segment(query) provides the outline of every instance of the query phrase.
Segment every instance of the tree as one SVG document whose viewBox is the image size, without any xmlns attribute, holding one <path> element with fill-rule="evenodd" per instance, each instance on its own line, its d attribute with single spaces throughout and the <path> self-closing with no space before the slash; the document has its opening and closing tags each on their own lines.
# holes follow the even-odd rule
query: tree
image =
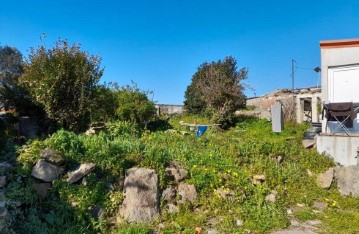
<svg viewBox="0 0 359 234">
<path fill-rule="evenodd" d="M 128 85 L 121 88 L 118 92 L 117 100 L 118 102 L 118 107 L 116 111 L 117 119 L 122 120 L 134 122 L 142 126 L 147 122 L 156 114 L 156 109 L 153 102 L 147 98 L 149 93 L 150 92 L 142 91 L 138 88 L 136 84 L 131 85 L 133 86 Z"/>
<path fill-rule="evenodd" d="M 103 73 L 103 69 L 100 66 L 101 59 L 97 56 L 93 56 L 86 52 L 81 51 L 80 45 L 76 44 L 69 46 L 67 40 L 58 40 L 53 48 L 47 50 L 45 46 L 40 46 L 36 49 L 31 49 L 27 63 L 25 65 L 25 72 L 20 78 L 20 84 L 28 91 L 35 102 L 40 104 L 44 109 L 48 117 L 56 121 L 65 128 L 76 130 L 84 130 L 89 122 L 89 115 L 91 104 L 94 100 L 94 94 L 99 80 Z"/>
<path fill-rule="evenodd" d="M 188 112 L 196 114 L 202 113 L 205 111 L 219 116 L 232 115 L 235 110 L 244 106 L 246 97 L 243 93 L 244 87 L 242 83 L 247 77 L 248 69 L 246 68 L 237 69 L 237 61 L 232 57 L 227 57 L 222 61 L 208 63 L 206 62 L 199 66 L 197 72 L 193 75 L 191 84 L 187 88 L 185 95 L 185 107 Z"/>
<path fill-rule="evenodd" d="M 117 102 L 118 90 L 116 82 L 115 84 L 103 84 L 98 86 L 95 91 L 95 96 L 94 98 L 96 101 L 92 103 L 91 112 L 91 120 L 92 122 L 103 121 L 105 122 L 115 120 L 116 118 L 116 111 L 118 107 L 118 100 Z"/>
<path fill-rule="evenodd" d="M 21 52 L 16 48 L 15 47 L 5 46 L 4 47 L 0 46 L 0 82 L 1 84 L 5 84 L 9 86 L 11 86 L 17 81 L 18 77 L 20 77 L 23 72 L 23 60 Z"/>
</svg>

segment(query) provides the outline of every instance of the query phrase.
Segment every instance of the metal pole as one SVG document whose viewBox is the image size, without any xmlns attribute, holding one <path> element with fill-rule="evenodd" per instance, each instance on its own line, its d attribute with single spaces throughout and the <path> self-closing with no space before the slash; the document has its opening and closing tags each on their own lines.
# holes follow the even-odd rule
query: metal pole
<svg viewBox="0 0 359 234">
<path fill-rule="evenodd" d="M 292 79 L 292 93 L 294 93 L 294 65 L 295 61 L 296 60 L 292 59 L 292 75 L 291 73 Z"/>
</svg>

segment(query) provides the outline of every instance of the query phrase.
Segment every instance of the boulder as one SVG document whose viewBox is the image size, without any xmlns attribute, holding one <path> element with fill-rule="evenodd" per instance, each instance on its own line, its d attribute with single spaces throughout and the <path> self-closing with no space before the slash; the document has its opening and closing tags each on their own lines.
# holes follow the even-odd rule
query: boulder
<svg viewBox="0 0 359 234">
<path fill-rule="evenodd" d="M 142 168 L 132 168 L 127 170 L 124 184 L 124 191 L 125 197 L 123 202 L 120 208 L 120 215 L 129 222 L 133 222 L 142 223 L 150 221 L 154 219 L 158 215 L 159 211 L 159 197 L 158 180 L 158 176 L 155 170 L 148 169 Z"/>
<path fill-rule="evenodd" d="M 6 176 L 0 176 L 0 188 L 2 188 L 6 185 L 7 181 L 6 180 Z"/>
<path fill-rule="evenodd" d="M 49 188 L 51 187 L 51 183 L 36 183 L 38 184 L 33 184 L 32 186 L 33 190 L 37 193 L 36 194 L 43 199 L 46 198 L 46 197 L 48 193 Z"/>
<path fill-rule="evenodd" d="M 334 168 L 329 168 L 326 172 L 322 173 L 319 174 L 317 178 L 317 183 L 319 187 L 324 188 L 330 188 L 331 185 L 334 177 Z"/>
<path fill-rule="evenodd" d="M 44 148 L 46 149 L 41 150 L 41 157 L 47 161 L 48 162 L 55 165 L 62 165 L 65 161 L 65 160 L 60 152 L 53 150 L 49 148 Z"/>
<path fill-rule="evenodd" d="M 188 172 L 185 170 L 184 169 L 173 166 L 174 167 L 167 167 L 165 170 L 166 175 L 171 179 L 173 179 L 177 182 L 179 182 L 187 178 Z"/>
<path fill-rule="evenodd" d="M 359 197 L 359 165 L 355 165 L 353 166 L 343 167 L 339 167 L 335 169 L 335 178 L 337 179 L 337 183 L 339 192 L 343 195 L 351 195 L 354 197 Z"/>
<path fill-rule="evenodd" d="M 179 212 L 179 208 L 175 205 L 170 203 L 168 204 L 167 205 L 167 212 L 170 213 L 178 213 Z"/>
<path fill-rule="evenodd" d="M 165 189 L 162 193 L 162 197 L 163 201 L 167 201 L 168 202 L 174 200 L 176 197 L 176 189 L 172 187 L 169 187 Z"/>
<path fill-rule="evenodd" d="M 180 196 L 180 201 L 181 203 L 188 202 L 193 202 L 196 200 L 197 196 L 197 192 L 194 186 L 194 185 L 184 183 L 180 183 L 178 187 L 178 193 Z"/>
<path fill-rule="evenodd" d="M 93 163 L 84 163 L 79 166 L 79 168 L 74 171 L 68 173 L 68 177 L 67 182 L 70 184 L 74 183 L 78 181 L 89 173 L 94 170 L 96 165 Z"/>
<path fill-rule="evenodd" d="M 31 175 L 36 178 L 42 180 L 46 182 L 51 182 L 54 180 L 59 178 L 64 172 L 65 171 L 64 168 L 54 165 L 48 162 L 43 159 L 40 159 L 33 168 L 32 170 L 32 174 Z"/>
</svg>

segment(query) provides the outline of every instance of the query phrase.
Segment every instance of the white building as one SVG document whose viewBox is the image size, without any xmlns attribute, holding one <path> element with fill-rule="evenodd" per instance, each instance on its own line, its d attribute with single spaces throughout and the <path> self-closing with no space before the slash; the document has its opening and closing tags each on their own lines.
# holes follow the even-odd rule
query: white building
<svg viewBox="0 0 359 234">
<path fill-rule="evenodd" d="M 322 100 L 324 104 L 333 103 L 353 102 L 355 108 L 359 103 L 359 39 L 352 39 L 348 40 L 320 41 L 321 54 L 322 86 Z M 349 137 L 342 128 L 337 128 L 339 123 L 336 121 L 328 121 L 324 118 L 322 125 L 322 134 L 317 139 L 317 148 L 320 153 L 325 152 L 334 158 L 334 161 L 346 166 L 358 164 L 359 130 L 359 119 L 357 114 L 348 130 L 350 131 Z"/>
</svg>

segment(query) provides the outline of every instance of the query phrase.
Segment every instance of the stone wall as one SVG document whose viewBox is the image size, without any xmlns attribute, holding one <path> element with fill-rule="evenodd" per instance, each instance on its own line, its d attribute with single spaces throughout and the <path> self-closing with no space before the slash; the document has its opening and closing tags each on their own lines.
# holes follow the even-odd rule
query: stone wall
<svg viewBox="0 0 359 234">
<path fill-rule="evenodd" d="M 162 115 L 180 114 L 182 114 L 184 111 L 184 106 L 182 105 L 171 105 L 161 104 L 157 104 L 156 106 L 155 104 L 157 111 L 157 115 L 161 116 Z"/>
</svg>

